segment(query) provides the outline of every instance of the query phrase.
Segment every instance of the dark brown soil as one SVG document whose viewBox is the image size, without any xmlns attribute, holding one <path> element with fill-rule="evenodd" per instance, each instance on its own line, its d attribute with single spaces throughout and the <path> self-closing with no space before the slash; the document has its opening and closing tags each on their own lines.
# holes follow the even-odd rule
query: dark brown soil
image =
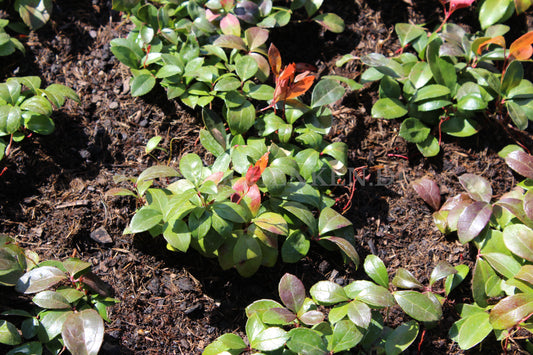
<svg viewBox="0 0 533 355">
<path fill-rule="evenodd" d="M 307 287 L 325 278 L 343 284 L 364 277 L 364 273 L 342 263 L 340 255 L 314 246 L 303 261 L 290 265 L 278 264 L 272 269 L 262 268 L 253 278 L 243 279 L 234 271 L 222 272 L 216 261 L 206 259 L 193 252 L 185 254 L 167 252 L 163 241 L 144 235 L 121 235 L 136 208 L 135 201 L 127 198 L 104 198 L 106 191 L 114 187 L 113 175 L 137 175 L 154 161 L 143 153 L 146 142 L 157 133 L 164 137 L 164 147 L 174 138 L 171 164 L 175 165 L 181 155 L 193 151 L 211 159 L 195 142 L 202 123 L 196 113 L 168 100 L 160 88 L 144 98 L 131 98 L 128 89 L 129 71 L 115 59 L 109 49 L 109 40 L 126 34 L 128 29 L 117 12 L 111 11 L 111 0 L 76 1 L 56 0 L 54 7 L 53 22 L 24 40 L 28 53 L 7 58 L 0 69 L 0 79 L 15 75 L 39 75 L 45 84 L 57 82 L 73 87 L 81 97 L 81 104 L 70 103 L 53 115 L 57 128 L 51 136 L 32 136 L 20 143 L 0 164 L 7 169 L 0 179 L 0 232 L 17 238 L 21 245 L 32 249 L 45 258 L 64 259 L 74 253 L 93 263 L 95 273 L 112 286 L 120 303 L 113 308 L 102 354 L 199 354 L 206 345 L 225 332 L 243 332 L 245 322 L 244 307 L 256 299 L 275 298 L 279 279 L 287 271 L 301 278 Z M 362 258 L 372 252 L 383 259 L 392 275 L 398 267 L 405 267 L 425 283 L 434 266 L 440 261 L 473 265 L 475 253 L 452 237 L 440 234 L 432 222 L 431 211 L 409 185 L 415 179 L 427 175 L 439 182 L 445 198 L 461 191 L 456 176 L 467 172 L 480 174 L 489 179 L 497 197 L 515 184 L 514 176 L 497 155 L 498 150 L 513 141 L 489 125 L 477 136 L 467 139 L 443 141 L 443 154 L 433 159 L 425 159 L 411 146 L 398 137 L 399 122 L 372 119 L 369 114 L 377 87 L 370 86 L 349 95 L 335 107 L 335 124 L 330 139 L 348 142 L 350 166 L 372 168 L 370 180 L 357 185 L 347 216 L 354 223 L 358 250 Z M 357 79 L 361 68 L 356 60 L 340 70 L 334 62 L 347 52 L 360 56 L 373 51 L 391 55 L 398 47 L 392 27 L 398 22 L 437 24 L 442 15 L 438 1 L 428 0 L 416 1 L 415 7 L 398 0 L 373 0 L 363 1 L 329 0 L 324 6 L 327 11 L 335 12 L 345 19 L 347 28 L 341 35 L 326 33 L 312 23 L 293 24 L 273 32 L 271 38 L 287 61 L 315 63 L 322 74 L 338 74 Z M 462 352 L 447 336 L 447 330 L 458 317 L 451 304 L 446 306 L 443 319 L 437 328 L 428 329 L 423 340 L 417 339 L 423 354 L 457 354 Z M 475 29 L 475 13 L 462 9 L 452 20 Z M 104 227 L 114 242 L 102 245 L 90 238 L 91 232 Z M 450 302 L 470 302 L 469 282 L 465 282 Z M 394 327 L 409 317 L 393 310 L 385 321 Z M 335 190 L 341 198 L 338 210 L 349 200 L 349 187 Z M 482 348 L 483 354 L 500 352 L 498 343 Z M 521 142 L 533 149 L 532 136 L 527 132 Z"/>
</svg>

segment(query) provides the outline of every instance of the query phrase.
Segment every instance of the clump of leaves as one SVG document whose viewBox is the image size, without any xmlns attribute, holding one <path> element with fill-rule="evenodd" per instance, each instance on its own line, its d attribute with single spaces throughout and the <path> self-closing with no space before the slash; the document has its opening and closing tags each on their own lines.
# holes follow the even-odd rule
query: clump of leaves
<svg viewBox="0 0 533 355">
<path fill-rule="evenodd" d="M 351 283 L 344 287 L 329 281 L 321 281 L 310 287 L 311 298 L 307 297 L 303 283 L 295 275 L 285 274 L 280 281 L 278 289 L 281 302 L 265 299 L 255 301 L 246 308 L 247 321 L 245 329 L 247 342 L 236 334 L 224 334 L 205 348 L 202 355 L 208 355 L 224 353 L 240 354 L 249 351 L 290 354 L 333 354 L 357 349 L 369 353 L 399 354 L 408 348 L 419 335 L 419 323 L 413 319 L 393 329 L 385 326 L 383 317 L 378 310 L 399 304 L 401 308 L 418 321 L 427 322 L 439 321 L 442 313 L 440 303 L 430 291 L 432 286 L 440 279 L 446 278 L 447 295 L 461 280 L 454 275 L 459 271 L 443 261 L 434 270 L 426 294 L 410 291 L 402 291 L 390 292 L 388 275 L 382 260 L 371 254 L 364 260 L 365 271 L 375 282 L 360 280 Z M 392 283 L 409 288 L 417 287 L 424 288 L 411 274 L 405 271 L 398 271 Z M 460 267 L 463 279 L 465 271 Z"/>
<path fill-rule="evenodd" d="M 531 262 L 533 262 L 533 215 L 531 206 L 533 170 L 533 157 L 516 146 L 506 148 L 500 153 L 511 168 L 527 178 L 513 189 L 499 198 L 496 202 L 492 202 L 492 189 L 488 180 L 473 174 L 463 174 L 458 178 L 466 192 L 449 199 L 434 214 L 434 220 L 438 228 L 445 233 L 456 232 L 461 244 L 472 242 L 478 250 L 472 281 L 472 294 L 475 304 L 462 304 L 457 307 L 461 317 L 450 330 L 450 337 L 457 342 L 462 349 L 469 349 L 478 344 L 493 331 L 497 339 L 504 341 L 504 350 L 511 339 L 517 345 L 516 332 L 520 329 L 526 329 L 529 333 L 533 327 L 530 318 L 533 313 L 533 278 L 531 278 Z M 435 206 L 432 201 L 440 200 L 438 189 L 428 188 L 431 184 L 426 181 L 419 181 L 417 190 L 428 204 Z"/>
<path fill-rule="evenodd" d="M 479 10 L 479 21 L 483 30 L 495 24 L 504 22 L 511 18 L 515 14 L 521 14 L 525 12 L 530 8 L 532 4 L 531 0 L 483 0 Z"/>
<path fill-rule="evenodd" d="M 395 27 L 402 49 L 410 45 L 416 52 L 417 56 L 412 53 L 402 53 L 391 59 L 375 52 L 361 58 L 362 62 L 370 67 L 361 75 L 361 82 L 379 81 L 379 98 L 372 108 L 372 116 L 376 118 L 402 119 L 399 135 L 409 142 L 414 143 L 422 154 L 427 157 L 439 154 L 442 134 L 458 137 L 467 137 L 477 133 L 487 118 L 495 120 L 506 130 L 509 123 L 513 123 L 520 130 L 527 128 L 529 120 L 533 119 L 533 84 L 524 77 L 524 70 L 521 62 L 530 59 L 533 32 L 528 33 L 515 40 L 507 49 L 503 35 L 510 30 L 508 26 L 494 25 L 481 32 L 470 34 L 455 24 L 445 24 L 441 32 L 430 33 L 424 28 L 418 25 L 399 23 Z M 449 15 L 461 2 L 466 5 L 468 1 L 458 2 L 450 1 Z"/>
<path fill-rule="evenodd" d="M 0 19 L 0 56 L 7 56 L 14 53 L 16 49 L 20 51 L 25 54 L 25 49 L 21 42 L 17 39 L 9 35 L 5 30 L 6 26 L 9 24 L 9 20 L 5 19 Z"/>
<path fill-rule="evenodd" d="M 45 348 L 53 354 L 59 353 L 66 347 L 72 354 L 97 354 L 103 341 L 104 333 L 104 320 L 108 321 L 107 308 L 117 302 L 110 294 L 109 287 L 90 271 L 92 265 L 75 258 L 70 258 L 62 262 L 56 261 L 40 261 L 36 253 L 21 248 L 10 237 L 0 235 L 0 286 L 14 286 L 15 290 L 26 295 L 33 294 L 32 305 L 21 309 L 10 309 L 0 313 L 0 342 L 14 347 L 6 354 L 42 354 Z"/>
<path fill-rule="evenodd" d="M 116 0 L 112 2 L 115 9 L 128 12 L 128 16 L 137 27 L 125 38 L 111 40 L 111 50 L 120 61 L 131 68 L 133 79 L 131 83 L 131 92 L 133 96 L 143 95 L 151 91 L 159 78 L 161 84 L 167 91 L 168 99 L 178 98 L 185 104 L 193 108 L 197 106 L 206 107 L 215 97 L 232 102 L 232 97 L 227 97 L 228 92 L 238 90 L 251 99 L 265 95 L 252 79 L 262 82 L 269 77 L 269 68 L 265 44 L 269 35 L 268 28 L 284 26 L 290 21 L 292 12 L 303 7 L 310 18 L 332 31 L 342 32 L 344 25 L 343 20 L 333 14 L 316 14 L 323 2 L 310 0 L 291 2 L 291 9 L 272 5 L 272 0 L 250 1 L 219 0 L 159 1 L 161 7 L 156 7 L 148 2 Z"/>
<path fill-rule="evenodd" d="M 41 84 L 41 78 L 33 76 L 26 77 L 16 77 L 7 79 L 5 83 L 0 83 L 0 137 L 10 137 L 8 141 L 0 138 L 0 159 L 9 154 L 10 148 L 13 142 L 18 142 L 24 139 L 29 132 L 47 135 L 53 132 L 55 125 L 50 116 L 53 112 L 54 106 L 57 109 L 63 106 L 67 98 L 80 102 L 79 97 L 72 89 L 60 84 L 52 84 L 44 89 L 40 88 Z"/>
</svg>

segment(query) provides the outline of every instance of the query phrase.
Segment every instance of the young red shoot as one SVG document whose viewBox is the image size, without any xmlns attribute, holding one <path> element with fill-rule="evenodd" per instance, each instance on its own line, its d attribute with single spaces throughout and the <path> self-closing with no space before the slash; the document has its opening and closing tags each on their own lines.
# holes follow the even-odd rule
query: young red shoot
<svg viewBox="0 0 533 355">
<path fill-rule="evenodd" d="M 249 198 L 249 205 L 251 212 L 255 215 L 259 210 L 261 199 L 261 195 L 258 187 L 256 183 L 260 178 L 268 163 L 269 152 L 267 152 L 253 165 L 250 166 L 245 176 L 242 177 L 237 180 L 232 187 L 235 192 L 231 197 L 232 202 L 239 204 L 244 197 Z"/>
</svg>

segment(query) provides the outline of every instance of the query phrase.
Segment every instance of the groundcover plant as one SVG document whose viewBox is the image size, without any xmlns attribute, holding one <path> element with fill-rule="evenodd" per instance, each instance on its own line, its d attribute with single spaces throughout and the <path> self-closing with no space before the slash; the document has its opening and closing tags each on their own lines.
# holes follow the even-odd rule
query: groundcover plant
<svg viewBox="0 0 533 355">
<path fill-rule="evenodd" d="M 247 319 L 239 334 L 223 334 L 203 350 L 205 354 L 329 354 L 347 352 L 399 354 L 411 346 L 421 349 L 428 334 L 454 322 L 448 336 L 465 350 L 478 346 L 483 349 L 495 339 L 502 341 L 504 351 L 527 346 L 533 311 L 531 268 L 533 228 L 530 195 L 533 161 L 524 148 L 513 146 L 500 153 L 512 169 L 528 178 L 509 193 L 494 199 L 490 182 L 473 174 L 461 174 L 459 180 L 466 192 L 442 204 L 438 184 L 424 179 L 413 186 L 436 211 L 434 220 L 443 233 L 456 233 L 461 244 L 471 243 L 479 251 L 472 267 L 434 256 L 433 267 L 424 275 L 410 265 L 399 264 L 385 263 L 375 255 L 367 255 L 362 265 L 366 274 L 335 279 L 335 269 L 327 280 L 309 282 L 305 274 L 317 255 L 341 256 L 354 273 L 367 246 L 356 238 L 350 215 L 339 212 L 339 185 L 362 155 L 344 142 L 335 126 L 340 111 L 330 107 L 346 96 L 360 98 L 360 84 L 338 75 L 323 76 L 324 69 L 308 63 L 292 63 L 272 42 L 271 31 L 296 20 L 321 26 L 328 34 L 341 32 L 345 25 L 337 15 L 322 12 L 323 0 L 282 1 L 155 1 L 115 0 L 113 6 L 124 13 L 124 22 L 113 28 L 130 34 L 111 41 L 110 50 L 127 68 L 124 75 L 132 78 L 121 90 L 136 97 L 164 91 L 167 98 L 188 106 L 202 124 L 187 140 L 196 142 L 194 153 L 178 147 L 170 129 L 166 137 L 156 122 L 135 141 L 139 149 L 144 138 L 146 155 L 133 163 L 127 158 L 116 164 L 98 160 L 107 177 L 124 167 L 132 173 L 114 178 L 120 186 L 107 194 L 130 196 L 136 210 L 129 217 L 125 200 L 120 200 L 124 233 L 163 239 L 176 261 L 192 248 L 204 257 L 215 258 L 223 270 L 234 269 L 252 285 L 265 279 L 261 265 L 291 272 L 284 275 L 278 285 L 279 300 L 259 299 L 244 309 Z M 480 132 L 489 117 L 507 131 L 525 130 L 531 117 L 533 93 L 527 70 L 533 36 L 530 32 L 515 37 L 509 26 L 498 24 L 514 14 L 528 11 L 530 1 L 479 1 L 481 30 L 470 32 L 450 22 L 457 10 L 475 5 L 472 1 L 444 1 L 444 23 L 431 33 L 416 24 L 395 25 L 402 48 L 395 58 L 365 53 L 361 60 L 370 67 L 361 76 L 367 95 L 374 80 L 378 97 L 371 111 L 374 116 L 402 120 L 398 135 L 417 145 L 425 157 L 439 153 L 443 134 L 460 137 Z M 31 305 L 3 312 L 0 322 L 0 342 L 10 345 L 10 354 L 70 351 L 74 354 L 96 354 L 101 347 L 108 307 L 115 302 L 92 274 L 90 264 L 77 259 L 40 262 L 34 253 L 22 250 L 10 237 L 0 237 L 0 284 L 33 296 Z M 8 78 L 0 87 L 0 132 L 5 138 L 0 144 L 8 162 L 12 144 L 34 132 L 48 135 L 55 127 L 50 114 L 68 99 L 79 100 L 73 90 L 54 84 L 42 89 L 37 76 Z M 162 269 L 156 266 L 136 284 L 131 265 L 140 269 L 164 253 L 149 258 L 122 248 L 130 239 L 112 251 L 129 256 L 127 264 L 101 259 L 102 271 L 115 262 L 142 292 L 129 294 L 126 284 L 120 296 L 135 300 L 138 312 L 158 318 L 157 309 L 163 308 L 167 314 L 157 326 L 169 331 L 167 315 L 186 311 L 166 307 L 169 298 L 179 299 L 171 281 L 157 286 Z M 52 1 L 16 1 L 14 8 L 35 29 L 48 21 Z M 140 328 L 141 318 L 132 315 L 128 325 L 135 329 L 135 335 L 118 333 L 124 342 L 138 342 L 142 352 L 148 342 L 165 341 Z M 85 229 L 68 242 L 87 253 L 112 255 L 107 246 L 88 251 Z M 14 37 L 3 36 L 0 29 L 0 55 L 23 49 Z M 112 140 L 120 134 L 103 114 L 102 121 L 92 127 L 95 136 L 102 136 L 99 124 Z M 372 236 L 382 233 L 389 220 L 380 216 Z M 205 291 L 204 303 L 221 304 Z M 137 108 L 150 104 L 150 99 L 136 99 Z M 311 250 L 315 243 L 336 253 Z M 234 278 L 239 275 L 211 270 L 207 272 Z M 12 34 L 13 28 L 0 19 L 0 27 Z M 15 201 L 25 207 L 30 199 L 25 195 Z M 141 160 L 157 164 L 138 169 Z M 82 189 L 88 194 L 95 190 L 96 183 Z M 357 202 L 352 212 L 364 213 Z M 462 295 L 455 297 L 454 288 L 461 287 Z M 39 201 L 37 214 L 47 206 Z M 357 190 L 349 198 L 358 201 Z M 391 206 L 391 217 L 399 210 Z M 302 280 L 312 286 L 307 291 Z M 202 267 L 213 265 L 201 260 Z"/>
</svg>

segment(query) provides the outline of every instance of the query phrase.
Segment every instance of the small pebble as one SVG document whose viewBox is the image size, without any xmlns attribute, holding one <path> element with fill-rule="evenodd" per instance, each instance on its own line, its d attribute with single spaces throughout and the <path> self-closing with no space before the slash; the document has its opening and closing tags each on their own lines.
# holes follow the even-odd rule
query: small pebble
<svg viewBox="0 0 533 355">
<path fill-rule="evenodd" d="M 119 106 L 117 102 L 113 101 L 115 102 L 111 102 L 109 106 L 110 109 L 115 109 L 119 107 L 117 106 Z"/>
</svg>

